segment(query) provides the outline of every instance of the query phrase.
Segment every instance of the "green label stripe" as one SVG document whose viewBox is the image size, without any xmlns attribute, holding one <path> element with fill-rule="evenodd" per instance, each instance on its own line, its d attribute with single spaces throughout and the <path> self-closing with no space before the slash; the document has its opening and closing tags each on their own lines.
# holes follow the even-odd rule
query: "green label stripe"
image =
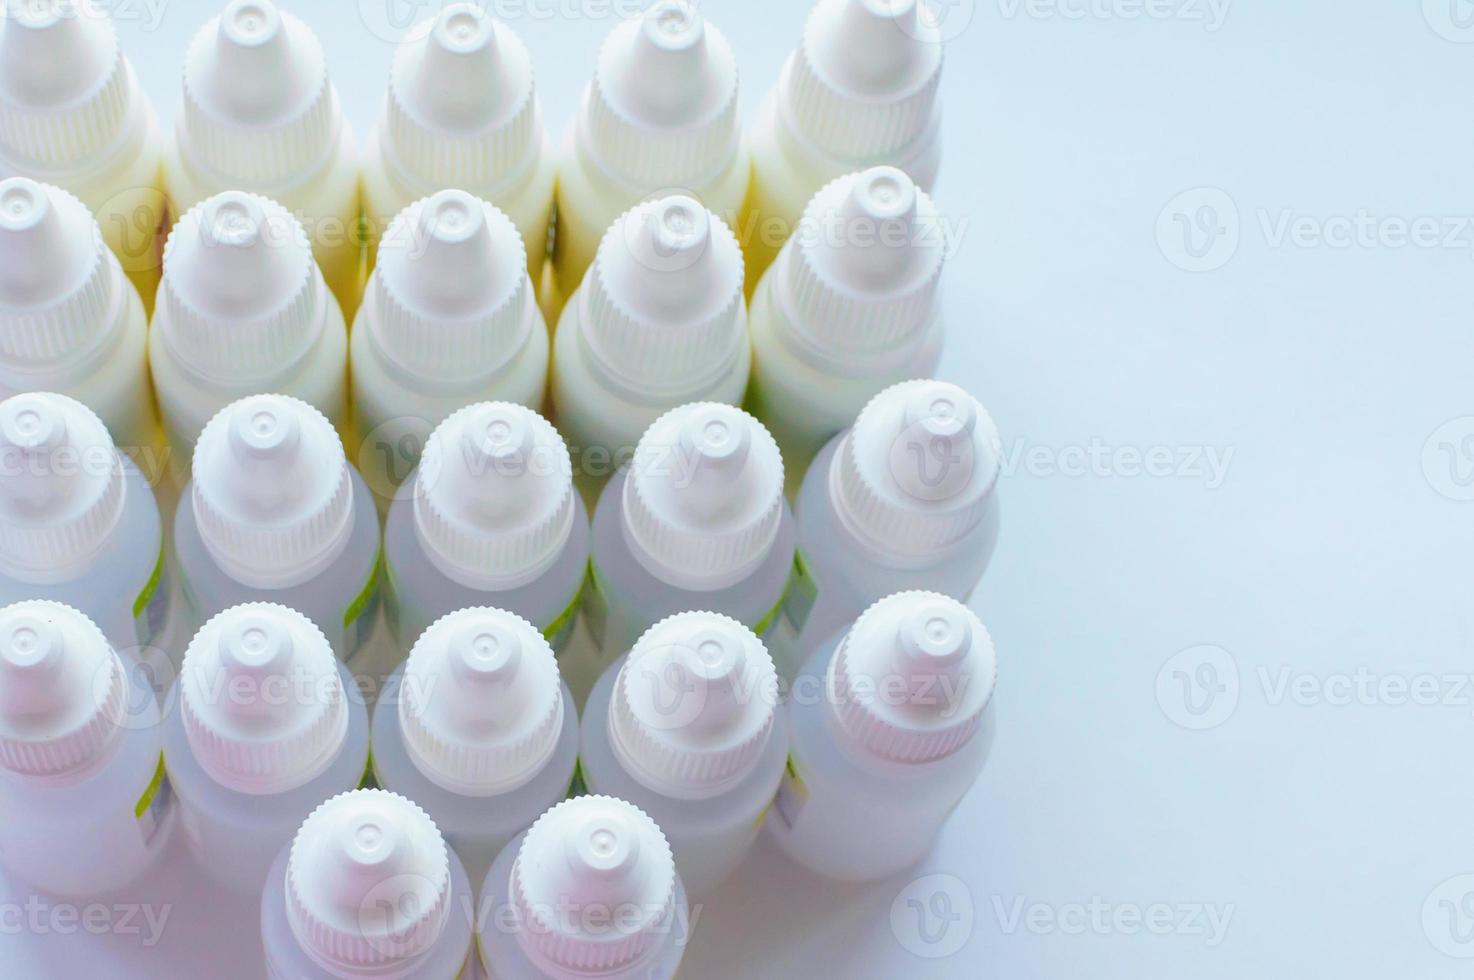
<svg viewBox="0 0 1474 980">
<path fill-rule="evenodd" d="M 546 626 L 541 631 L 545 638 L 552 640 L 574 618 L 583 602 L 583 596 L 588 577 L 587 569 L 584 578 L 580 580 L 579 585 L 567 606 Z"/>
<path fill-rule="evenodd" d="M 787 590 L 783 593 L 775 604 L 759 621 L 753 628 L 753 632 L 760 637 L 764 636 L 772 627 L 785 606 Z"/>
<path fill-rule="evenodd" d="M 158 763 L 151 781 L 134 807 L 135 819 L 141 819 L 151 806 L 163 783 L 165 776 L 165 766 L 163 753 L 161 751 Z"/>
<path fill-rule="evenodd" d="M 377 788 L 380 786 L 374 766 L 374 759 L 372 747 L 370 747 L 367 754 L 364 771 L 358 786 L 359 789 Z"/>
<path fill-rule="evenodd" d="M 582 767 L 582 761 L 580 757 L 575 763 L 575 767 L 568 791 L 567 799 L 588 794 L 588 789 Z"/>
<path fill-rule="evenodd" d="M 345 629 L 355 621 L 362 613 L 372 598 L 377 585 L 383 561 L 383 552 L 381 547 L 376 555 L 369 574 L 361 590 L 349 605 L 344 613 L 342 624 Z"/>
<path fill-rule="evenodd" d="M 802 549 L 796 549 L 793 569 L 787 589 L 786 600 L 786 611 L 796 630 L 802 631 L 816 602 L 818 594 L 818 585 Z"/>
<path fill-rule="evenodd" d="M 147 607 L 159 587 L 163 575 L 165 564 L 165 552 L 162 542 L 159 554 L 155 565 L 149 579 L 132 604 L 132 611 L 134 618 L 138 618 Z"/>
</svg>

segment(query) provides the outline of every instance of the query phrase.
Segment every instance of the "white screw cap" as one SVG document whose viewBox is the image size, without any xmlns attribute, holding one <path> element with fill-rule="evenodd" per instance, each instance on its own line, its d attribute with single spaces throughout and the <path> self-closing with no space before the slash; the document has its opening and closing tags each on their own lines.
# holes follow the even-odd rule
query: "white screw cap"
<svg viewBox="0 0 1474 980">
<path fill-rule="evenodd" d="M 947 244 L 940 217 L 930 198 L 901 170 L 884 165 L 836 179 L 820 190 L 811 200 L 784 258 L 790 320 L 801 341 L 822 356 L 877 370 L 906 360 L 926 336 L 935 314 Z"/>
<path fill-rule="evenodd" d="M 929 592 L 902 592 L 878 601 L 858 618 L 832 657 L 825 679 L 829 696 L 842 730 L 861 747 L 885 759 L 905 763 L 927 763 L 954 753 L 976 733 L 996 685 L 996 655 L 991 638 L 973 611 L 955 599 Z"/>
<path fill-rule="evenodd" d="M 417 640 L 406 663 L 398 712 L 408 754 L 426 777 L 446 790 L 466 796 L 486 797 L 511 792 L 532 779 L 547 763 L 557 746 L 563 723 L 564 707 L 562 680 L 550 645 L 536 628 L 514 613 L 477 606 L 453 612 L 434 622 Z"/>
<path fill-rule="evenodd" d="M 682 0 L 659 0 L 638 17 L 627 20 L 614 29 L 601 47 L 593 80 L 585 98 L 580 135 L 588 152 L 631 185 L 649 188 L 696 185 L 721 173 L 736 154 L 741 139 L 737 110 L 738 77 L 734 54 L 722 33 L 710 25 L 693 4 Z"/>
<path fill-rule="evenodd" d="M 782 524 L 784 473 L 782 459 L 774 438 L 756 419 L 732 405 L 695 402 L 669 411 L 654 422 L 639 440 L 622 493 L 625 531 L 637 559 L 652 573 L 676 588 L 716 590 L 739 582 L 765 560 Z"/>
<path fill-rule="evenodd" d="M 128 698 L 128 684 L 122 661 L 91 619 L 71 607 L 51 601 L 28 600 L 0 608 L 0 767 L 16 775 L 35 777 L 67 776 L 89 767 L 103 755 L 121 731 Z"/>
<path fill-rule="evenodd" d="M 415 478 L 414 509 L 416 534 L 437 569 L 470 588 L 488 590 L 514 589 L 538 578 L 557 558 L 572 531 L 575 514 L 571 459 L 566 444 L 551 424 L 527 407 L 505 402 L 483 402 L 457 410 L 435 429 L 427 441 Z"/>
<path fill-rule="evenodd" d="M 123 512 L 126 491 L 121 457 L 101 420 L 83 404 L 60 394 L 38 392 L 15 395 L 0 403 L 0 466 L 6 477 L 0 481 L 0 567 L 24 580 L 68 571 L 90 560 L 110 538 Z"/>
<path fill-rule="evenodd" d="M 806 23 L 801 44 L 788 63 L 779 95 L 782 110 L 793 126 L 810 141 L 832 155 L 861 162 L 897 153 L 926 131 L 934 112 L 943 59 L 943 43 L 938 29 L 923 12 L 923 0 L 818 0 Z"/>
<path fill-rule="evenodd" d="M 630 971 L 659 944 L 675 911 L 676 872 L 669 845 L 656 823 L 632 803 L 596 794 L 567 800 L 547 810 L 524 836 L 510 874 L 510 891 L 517 916 L 519 942 L 533 964 L 547 976 L 564 980 Z"/>
<path fill-rule="evenodd" d="M 594 360 L 614 380 L 645 394 L 699 390 L 712 380 L 729 372 L 748 342 L 743 297 L 744 260 L 734 234 L 720 218 L 691 197 L 676 195 L 645 202 L 626 212 L 604 233 L 589 276 L 580 338 Z"/>
<path fill-rule="evenodd" d="M 198 440 L 193 454 L 192 507 L 203 543 L 216 562 L 230 575 L 251 588 L 281 588 L 310 579 L 331 563 L 346 545 L 352 532 L 353 504 L 350 471 L 340 439 L 327 418 L 313 406 L 287 395 L 250 395 L 226 406 L 207 423 Z"/>
<path fill-rule="evenodd" d="M 103 241 L 96 219 L 80 200 L 59 188 L 18 177 L 0 181 L 0 359 L 8 367 L 22 371 L 47 371 L 74 363 L 97 349 L 119 319 L 121 269 Z"/>
<path fill-rule="evenodd" d="M 654 792 L 681 799 L 705 799 L 729 790 L 748 776 L 761 758 L 772 733 L 779 688 L 775 666 L 761 640 L 750 629 L 730 617 L 708 612 L 685 612 L 667 618 L 648 629 L 632 648 L 615 681 L 609 718 L 609 738 L 616 757 L 634 778 Z"/>
<path fill-rule="evenodd" d="M 329 80 L 320 41 L 300 19 L 279 9 L 271 0 L 232 0 L 196 33 L 186 51 L 183 75 L 183 99 L 177 132 L 181 153 L 217 174 L 228 185 L 258 187 L 287 181 L 315 171 L 333 152 L 343 123 L 335 90 Z"/>
<path fill-rule="evenodd" d="M 421 187 L 467 187 L 484 195 L 518 177 L 540 151 L 540 123 L 530 55 L 518 34 L 489 14 L 483 4 L 465 2 L 447 5 L 438 15 L 415 26 L 396 52 L 391 69 L 383 126 L 385 160 Z"/>
<path fill-rule="evenodd" d="M 453 380 L 488 375 L 518 355 L 532 329 L 545 329 L 534 305 L 527 301 L 532 289 L 526 268 L 525 249 L 515 226 L 500 210 L 462 190 L 445 190 L 409 205 L 395 217 L 383 238 L 369 296 L 377 314 L 367 319 L 373 341 L 385 358 L 424 379 Z"/>
<path fill-rule="evenodd" d="M 986 512 L 1000 472 L 1001 440 L 992 418 L 972 396 L 953 384 L 932 380 L 904 381 L 877 394 L 863 409 L 831 462 L 831 488 L 841 519 L 865 539 L 890 553 L 922 557 L 957 543 L 980 524 Z"/>
<path fill-rule="evenodd" d="M 182 721 L 191 750 L 203 769 L 220 785 L 243 794 L 285 793 L 314 779 L 332 763 L 347 736 L 348 720 L 347 697 L 332 647 L 319 629 L 304 614 L 279 604 L 249 603 L 228 608 L 211 618 L 195 635 L 185 653 L 179 679 Z"/>
<path fill-rule="evenodd" d="M 302 824 L 290 848 L 286 872 L 287 909 L 290 927 L 305 953 L 334 976 L 371 975 L 404 963 L 428 949 L 441 937 L 450 909 L 451 858 L 438 827 L 420 807 L 402 796 L 381 790 L 365 789 L 343 793 L 322 803 Z"/>
</svg>

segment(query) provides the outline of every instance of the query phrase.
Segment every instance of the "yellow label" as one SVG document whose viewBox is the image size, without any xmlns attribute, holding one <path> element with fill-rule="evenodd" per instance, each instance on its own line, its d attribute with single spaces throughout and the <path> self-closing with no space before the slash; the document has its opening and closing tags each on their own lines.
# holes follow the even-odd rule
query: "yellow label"
<svg viewBox="0 0 1474 980">
<path fill-rule="evenodd" d="M 343 627 L 347 629 L 364 611 L 374 596 L 376 591 L 383 558 L 382 547 L 375 558 L 363 587 L 347 607 L 342 620 Z"/>
</svg>

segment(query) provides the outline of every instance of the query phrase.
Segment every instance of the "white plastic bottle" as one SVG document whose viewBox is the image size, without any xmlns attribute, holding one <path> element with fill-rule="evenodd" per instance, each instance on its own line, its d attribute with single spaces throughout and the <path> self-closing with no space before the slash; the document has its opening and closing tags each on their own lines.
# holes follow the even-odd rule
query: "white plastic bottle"
<svg viewBox="0 0 1474 980">
<path fill-rule="evenodd" d="M 460 190 L 445 190 L 410 205 L 394 219 L 357 316 L 350 344 L 355 423 L 361 443 L 356 459 L 371 487 L 387 502 L 416 464 L 428 433 L 454 411 L 473 402 L 498 399 L 540 409 L 545 395 L 550 342 L 524 263 L 522 242 L 510 220 L 494 207 Z"/>
<path fill-rule="evenodd" d="M 0 608 L 0 813 L 0 865 L 28 883 L 62 897 L 85 898 L 115 893 L 144 873 L 164 849 L 176 818 L 161 756 L 157 701 L 150 693 L 133 688 L 130 672 L 95 624 L 73 608 L 49 601 L 31 600 Z"/>
<path fill-rule="evenodd" d="M 445 188 L 461 188 L 491 203 L 510 218 L 524 243 L 527 268 L 533 284 L 541 282 L 554 192 L 555 156 L 536 95 L 530 55 L 519 35 L 488 12 L 486 3 L 463 2 L 446 5 L 436 16 L 414 26 L 394 56 L 383 112 L 365 147 L 363 180 L 370 272 L 374 269 L 378 240 L 396 214 L 415 201 Z"/>
<path fill-rule="evenodd" d="M 176 223 L 166 245 L 164 278 L 149 340 L 149 358 L 167 436 L 175 456 L 187 461 L 204 426 L 222 407 L 246 395 L 271 392 L 295 396 L 313 405 L 342 430 L 347 414 L 347 330 L 341 310 L 323 282 L 299 223 L 278 203 L 246 192 L 228 191 L 195 206 Z"/>
<path fill-rule="evenodd" d="M 430 624 L 453 611 L 470 606 L 492 606 L 512 612 L 538 627 L 557 651 L 562 651 L 578 616 L 587 570 L 590 537 L 587 513 L 572 486 L 568 450 L 551 424 L 527 408 L 507 403 L 481 403 L 457 411 L 433 432 L 418 471 L 390 508 L 385 529 L 385 617 L 400 650 L 408 650 Z"/>
<path fill-rule="evenodd" d="M 908 592 L 889 596 L 868 609 L 845 635 L 833 638 L 807 662 L 789 697 L 791 758 L 766 827 L 789 858 L 822 875 L 848 882 L 882 879 L 914 866 L 925 856 L 949 814 L 976 780 L 990 750 L 995 722 L 991 703 L 996 681 L 996 657 L 991 638 L 971 610 L 955 600 L 932 593 Z"/>
<path fill-rule="evenodd" d="M 892 387 L 874 398 L 851 428 L 824 448 L 801 487 L 796 509 L 803 582 L 793 590 L 785 630 L 801 625 L 798 642 L 782 648 L 805 657 L 877 600 L 898 589 L 929 590 L 965 601 L 978 583 L 992 555 L 1000 529 L 996 487 L 1001 467 L 1001 441 L 993 420 L 974 398 L 953 384 L 918 379 Z M 780 672 L 790 679 L 800 664 L 779 660 Z"/>
<path fill-rule="evenodd" d="M 565 308 L 556 335 L 552 394 L 555 416 L 578 460 L 578 482 L 588 501 L 593 502 L 610 475 L 630 457 L 640 436 L 663 412 L 695 400 L 739 404 L 747 387 L 751 358 L 742 288 L 742 256 L 731 230 L 691 197 L 671 196 L 640 204 L 620 217 L 605 234 L 591 270 Z"/>
<path fill-rule="evenodd" d="M 369 739 L 368 712 L 351 679 L 320 630 L 300 612 L 275 604 L 249 603 L 230 608 L 209 619 L 189 644 L 162 735 L 166 767 L 179 803 L 183 830 L 196 863 L 212 880 L 239 894 L 259 895 L 271 863 L 311 811 L 328 798 L 359 787 L 366 773 Z"/>
<path fill-rule="evenodd" d="M 54 391 L 83 402 L 101 418 L 118 446 L 141 453 L 158 447 L 158 418 L 154 407 L 147 362 L 148 321 L 138 294 L 105 244 L 96 223 L 80 200 L 65 191 L 24 178 L 0 180 L 0 397 L 28 391 Z"/>
<path fill-rule="evenodd" d="M 751 292 L 796 227 L 808 201 L 823 185 L 844 174 L 881 164 L 899 167 L 930 192 L 940 164 L 940 109 L 937 97 L 943 61 L 943 37 L 921 0 L 817 0 L 808 18 L 800 44 L 789 57 L 774 88 L 763 97 L 749 132 L 754 173 L 739 232 L 748 261 L 748 288 Z"/>
<path fill-rule="evenodd" d="M 193 459 L 193 477 L 175 519 L 176 566 L 195 622 L 202 623 L 226 609 L 247 602 L 280 603 L 303 613 L 324 633 L 340 658 L 350 663 L 371 633 L 377 607 L 380 536 L 370 490 L 345 458 L 341 443 L 326 418 L 306 403 L 281 395 L 255 395 L 234 402 L 216 415 L 201 434 Z"/>
<path fill-rule="evenodd" d="M 606 796 L 580 796 L 551 808 L 500 853 L 482 887 L 477 939 L 483 967 L 491 980 L 582 980 L 593 975 L 605 980 L 669 980 L 676 975 L 690 932 L 686 895 L 665 837 L 652 819 L 631 803 Z"/>
<path fill-rule="evenodd" d="M 463 862 L 472 881 L 481 881 L 497 854 L 543 812 L 569 794 L 578 755 L 579 732 L 577 712 L 547 641 L 536 628 L 515 614 L 484 607 L 461 609 L 438 620 L 420 637 L 376 704 L 373 723 L 374 773 L 378 786 L 411 798 L 424 807 Z"/>
<path fill-rule="evenodd" d="M 544 307 L 556 310 L 578 285 L 593 260 L 603 234 L 616 218 L 641 200 L 657 194 L 687 193 L 732 225 L 747 193 L 751 167 L 737 114 L 738 77 L 735 57 L 726 39 L 688 0 L 657 0 L 642 15 L 619 24 L 601 46 L 593 77 L 559 152 L 553 254 L 554 287 L 560 299 Z"/>
<path fill-rule="evenodd" d="M 746 407 L 770 428 L 782 449 L 792 491 L 796 489 L 811 460 L 829 439 L 848 425 L 876 393 L 903 380 L 934 374 L 945 336 L 938 291 L 946 250 L 945 235 L 934 204 L 903 172 L 887 166 L 844 176 L 826 186 L 810 202 L 803 225 L 756 289 L 751 314 L 754 369 Z"/>
<path fill-rule="evenodd" d="M 343 310 L 350 318 L 358 302 L 362 253 L 359 158 L 351 127 L 341 111 L 318 38 L 298 17 L 280 10 L 271 0 L 232 0 L 196 33 L 185 52 L 181 104 L 164 156 L 164 185 L 173 215 L 181 215 L 209 197 L 227 190 L 246 190 L 280 201 L 305 226 L 318 266 Z"/>
<path fill-rule="evenodd" d="M 784 771 L 788 750 L 786 715 L 778 711 L 778 682 L 775 668 L 759 637 L 736 621 L 714 613 L 688 612 L 669 617 L 645 632 L 628 656 L 609 668 L 594 689 L 583 717 L 580 746 L 581 773 L 590 792 L 626 799 L 651 816 L 667 835 L 682 882 L 693 899 L 711 892 L 738 867 L 757 838 Z"/>
<path fill-rule="evenodd" d="M 261 930 L 268 976 L 274 980 L 357 980 L 370 976 L 384 980 L 448 980 L 472 977 L 474 892 L 463 868 L 434 823 L 418 805 L 399 795 L 375 789 L 362 789 L 335 796 L 314 810 L 271 866 L 261 900 Z"/>
<path fill-rule="evenodd" d="M 151 307 L 159 277 L 166 208 L 161 185 L 162 144 L 155 114 L 123 53 L 111 18 L 95 0 L 33 0 L 11 3 L 0 17 L 0 177 L 22 176 L 61 187 L 81 200 L 100 226 L 103 237 L 147 306 Z"/>
</svg>

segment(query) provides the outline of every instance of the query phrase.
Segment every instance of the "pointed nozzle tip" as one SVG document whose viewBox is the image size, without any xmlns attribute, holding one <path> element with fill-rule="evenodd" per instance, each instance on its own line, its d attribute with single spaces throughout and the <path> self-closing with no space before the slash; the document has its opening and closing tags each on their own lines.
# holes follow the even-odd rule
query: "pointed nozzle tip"
<svg viewBox="0 0 1474 980">
<path fill-rule="evenodd" d="M 51 211 L 50 201 L 43 186 L 29 178 L 13 177 L 0 182 L 0 229 L 13 233 L 26 232 L 39 226 L 46 220 Z"/>
<path fill-rule="evenodd" d="M 494 49 L 496 45 L 495 20 L 484 10 L 475 3 L 458 3 L 447 7 L 438 15 L 431 29 L 429 37 L 430 42 L 449 54 L 463 55 Z"/>
<path fill-rule="evenodd" d="M 7 446 L 26 451 L 58 447 L 66 442 L 67 432 L 65 417 L 50 404 L 46 398 L 36 392 L 13 396 L 0 404 L 0 440 Z"/>
<path fill-rule="evenodd" d="M 42 617 L 26 610 L 15 610 L 0 618 L 0 658 L 7 667 L 17 670 L 30 671 L 56 663 L 62 655 L 63 640 L 56 626 Z"/>
<path fill-rule="evenodd" d="M 265 458 L 288 455 L 295 450 L 300 441 L 300 425 L 295 414 L 281 406 L 265 402 L 243 404 L 235 410 L 231 419 L 230 436 L 232 447 L 240 459 Z"/>
<path fill-rule="evenodd" d="M 283 28 L 281 14 L 275 5 L 269 0 L 232 0 L 221 13 L 219 24 L 219 36 L 222 42 L 238 47 L 247 48 L 265 45 L 281 34 Z"/>
<path fill-rule="evenodd" d="M 643 36 L 650 44 L 663 51 L 682 51 L 690 49 L 701 42 L 704 30 L 704 18 L 696 7 L 684 0 L 661 0 L 647 9 L 643 16 L 641 28 Z"/>
<path fill-rule="evenodd" d="M 622 814 L 615 812 L 599 812 L 586 819 L 568 839 L 570 864 L 577 870 L 599 878 L 615 878 L 630 872 L 638 862 L 640 850 L 640 833 Z"/>
</svg>

